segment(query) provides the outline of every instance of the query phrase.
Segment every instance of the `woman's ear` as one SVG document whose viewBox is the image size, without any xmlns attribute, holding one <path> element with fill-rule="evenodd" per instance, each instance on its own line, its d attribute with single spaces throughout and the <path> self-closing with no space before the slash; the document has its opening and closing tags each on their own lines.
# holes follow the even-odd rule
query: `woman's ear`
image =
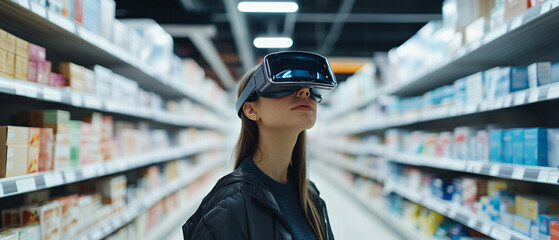
<svg viewBox="0 0 559 240">
<path fill-rule="evenodd" d="M 242 109 L 245 115 L 250 119 L 254 121 L 258 120 L 259 118 L 258 114 L 256 110 L 256 103 L 254 102 L 245 102 L 243 105 Z"/>
</svg>

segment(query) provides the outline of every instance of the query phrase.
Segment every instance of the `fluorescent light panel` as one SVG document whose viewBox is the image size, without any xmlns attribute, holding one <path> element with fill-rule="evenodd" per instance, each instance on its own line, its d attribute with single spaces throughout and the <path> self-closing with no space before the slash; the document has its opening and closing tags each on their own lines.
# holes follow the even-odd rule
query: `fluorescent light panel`
<svg viewBox="0 0 559 240">
<path fill-rule="evenodd" d="M 283 13 L 296 12 L 298 9 L 298 4 L 294 2 L 270 2 L 248 1 L 243 1 L 238 4 L 237 9 L 242 12 L 268 12 Z"/>
<path fill-rule="evenodd" d="M 293 42 L 291 38 L 285 37 L 258 37 L 254 39 L 253 43 L 255 47 L 260 48 L 288 48 L 292 46 Z"/>
</svg>

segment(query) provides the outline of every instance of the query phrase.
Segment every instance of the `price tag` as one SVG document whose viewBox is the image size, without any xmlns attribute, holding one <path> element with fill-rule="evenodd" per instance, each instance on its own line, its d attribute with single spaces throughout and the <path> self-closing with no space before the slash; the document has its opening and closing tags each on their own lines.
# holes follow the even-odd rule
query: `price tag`
<svg viewBox="0 0 559 240">
<path fill-rule="evenodd" d="M 555 184 L 559 183 L 559 171 L 557 170 L 555 170 L 551 172 L 549 177 L 548 180 L 549 183 L 555 183 Z"/>
<path fill-rule="evenodd" d="M 478 221 L 474 218 L 470 217 L 467 223 L 467 224 L 470 228 L 474 228 L 477 222 Z"/>
<path fill-rule="evenodd" d="M 71 21 L 63 16 L 55 12 L 50 11 L 48 15 L 49 20 L 53 23 L 64 29 L 69 32 L 74 33 L 75 33 L 75 24 Z"/>
<path fill-rule="evenodd" d="M 74 171 L 72 170 L 68 171 L 67 170 L 64 174 L 65 180 L 67 183 L 75 182 L 76 180 L 76 176 Z"/>
<path fill-rule="evenodd" d="M 500 166 L 495 164 L 493 164 L 490 169 L 490 175 L 495 176 L 497 176 L 499 172 Z"/>
<path fill-rule="evenodd" d="M 55 173 L 51 174 L 45 174 L 44 177 L 45 184 L 47 188 L 49 188 L 53 186 L 62 185 L 64 182 L 61 173 Z"/>
<path fill-rule="evenodd" d="M 539 99 L 539 90 L 537 89 L 532 91 L 531 92 L 529 98 L 529 103 L 537 102 Z"/>
<path fill-rule="evenodd" d="M 21 96 L 25 96 L 26 92 L 26 90 L 24 86 L 20 84 L 15 84 L 14 82 L 14 86 L 16 94 Z"/>
<path fill-rule="evenodd" d="M 486 235 L 488 235 L 490 233 L 491 227 L 487 224 L 483 224 L 481 230 L 482 233 Z"/>
<path fill-rule="evenodd" d="M 525 168 L 523 167 L 515 167 L 513 171 L 512 178 L 515 179 L 523 179 L 525 171 Z"/>
<path fill-rule="evenodd" d="M 513 30 L 517 28 L 522 25 L 523 18 L 524 17 L 521 16 L 517 17 L 510 22 L 510 26 L 509 31 Z"/>
<path fill-rule="evenodd" d="M 83 168 L 82 169 L 82 173 L 83 177 L 87 179 L 95 177 L 96 173 L 96 169 L 94 167 L 88 166 Z"/>
<path fill-rule="evenodd" d="M 548 182 L 548 180 L 550 176 L 550 170 L 544 169 L 545 170 L 541 170 L 539 174 L 538 179 L 537 181 L 540 182 Z"/>
<path fill-rule="evenodd" d="M 504 100 L 503 107 L 505 108 L 510 107 L 512 104 L 513 96 L 512 94 L 508 94 L 510 95 L 506 95 L 504 98 Z"/>
<path fill-rule="evenodd" d="M 79 107 L 81 107 L 83 105 L 83 101 L 81 96 L 77 94 L 72 93 L 71 96 L 72 105 Z"/>
<path fill-rule="evenodd" d="M 37 2 L 33 1 L 31 1 L 31 11 L 40 16 L 44 18 L 46 18 L 46 10 L 45 6 Z"/>
<path fill-rule="evenodd" d="M 27 178 L 19 180 L 16 181 L 17 190 L 19 193 L 32 191 L 36 190 L 36 184 L 34 178 L 30 177 L 32 178 Z"/>
<path fill-rule="evenodd" d="M 515 95 L 514 104 L 517 105 L 521 105 L 525 103 L 526 99 L 527 93 L 526 91 L 521 91 L 523 92 L 520 92 Z"/>
<path fill-rule="evenodd" d="M 547 96 L 547 99 L 552 99 L 559 98 L 559 87 L 552 87 L 554 88 L 550 88 Z"/>
<path fill-rule="evenodd" d="M 43 90 L 43 97 L 46 101 L 47 100 L 58 102 L 62 101 L 62 96 L 60 91 L 58 90 L 53 89 L 45 87 Z"/>
<path fill-rule="evenodd" d="M 541 4 L 541 8 L 540 15 L 544 14 L 550 11 L 548 10 L 551 10 L 551 2 L 549 1 L 545 1 L 545 2 Z"/>
</svg>

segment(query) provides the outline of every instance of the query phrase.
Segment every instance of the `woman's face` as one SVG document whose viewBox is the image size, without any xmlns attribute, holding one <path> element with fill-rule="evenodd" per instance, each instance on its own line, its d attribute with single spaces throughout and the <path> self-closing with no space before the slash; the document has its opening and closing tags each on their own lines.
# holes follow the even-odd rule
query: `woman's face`
<svg viewBox="0 0 559 240">
<path fill-rule="evenodd" d="M 248 117 L 256 121 L 260 125 L 271 128 L 276 128 L 305 130 L 313 127 L 316 121 L 317 105 L 317 101 L 310 97 L 310 87 L 302 87 L 299 90 L 292 94 L 281 98 L 266 98 L 260 97 L 255 101 L 253 106 L 255 111 L 254 115 L 249 111 Z"/>
</svg>

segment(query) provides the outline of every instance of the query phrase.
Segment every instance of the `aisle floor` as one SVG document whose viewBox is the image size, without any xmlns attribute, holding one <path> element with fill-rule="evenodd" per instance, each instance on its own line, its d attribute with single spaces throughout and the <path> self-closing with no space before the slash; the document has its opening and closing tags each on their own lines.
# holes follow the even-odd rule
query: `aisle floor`
<svg viewBox="0 0 559 240">
<path fill-rule="evenodd" d="M 320 191 L 322 197 L 326 202 L 333 231 L 336 240 L 350 240 L 371 239 L 394 240 L 400 240 L 401 238 L 363 207 L 355 202 L 352 198 L 328 182 L 323 175 L 318 172 L 311 170 L 310 175 L 312 180 Z M 166 240 L 182 240 L 182 235 L 181 229 L 177 227 Z"/>
</svg>

